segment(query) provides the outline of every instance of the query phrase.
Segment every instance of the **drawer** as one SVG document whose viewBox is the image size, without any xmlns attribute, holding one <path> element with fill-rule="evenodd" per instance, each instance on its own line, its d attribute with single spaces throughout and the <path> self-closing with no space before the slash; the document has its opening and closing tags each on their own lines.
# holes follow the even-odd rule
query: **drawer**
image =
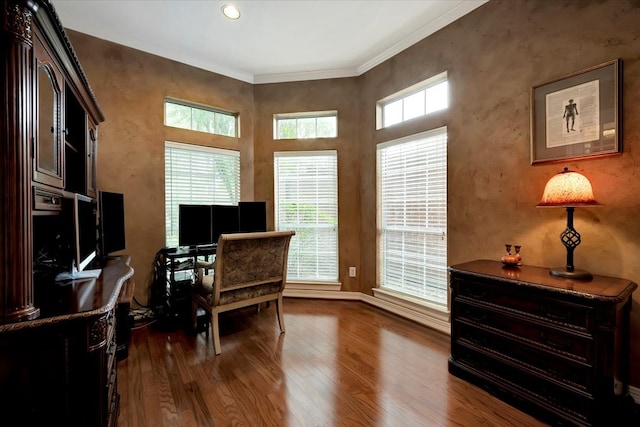
<svg viewBox="0 0 640 427">
<path fill-rule="evenodd" d="M 102 316 L 87 324 L 88 342 L 88 351 L 94 351 L 104 346 L 108 346 L 112 341 L 115 342 L 115 310 L 111 310 Z"/>
<path fill-rule="evenodd" d="M 115 326 L 116 318 L 115 309 L 114 311 L 113 309 L 108 312 L 107 317 L 107 336 L 110 340 L 111 339 L 115 333 Z"/>
<path fill-rule="evenodd" d="M 108 419 L 107 424 L 108 427 L 116 427 L 117 425 L 119 409 L 119 395 L 116 391 L 113 396 L 109 405 Z"/>
<path fill-rule="evenodd" d="M 62 194 L 47 190 L 37 187 L 33 187 L 33 210 L 39 210 L 62 211 Z"/>
<path fill-rule="evenodd" d="M 548 324 L 532 322 L 516 316 L 511 316 L 469 304 L 459 303 L 456 321 L 476 327 L 482 330 L 489 331 L 512 340 L 541 348 L 548 352 L 560 355 L 587 364 L 593 363 L 593 340 L 590 336 L 564 331 Z"/>
<path fill-rule="evenodd" d="M 557 355 L 535 346 L 520 342 L 459 322 L 453 322 L 455 342 L 452 348 L 452 356 L 457 357 L 461 345 L 490 356 L 500 359 L 505 363 L 534 372 L 538 375 L 543 376 L 552 382 L 587 393 L 592 393 L 595 386 L 592 373 L 593 367 L 575 360 Z"/>
<path fill-rule="evenodd" d="M 590 424 L 594 417 L 594 398 L 588 394 L 572 391 L 548 381 L 539 376 L 513 366 L 469 348 L 461 346 L 458 357 L 454 358 L 457 365 L 499 386 L 507 389 L 520 398 L 565 414 L 585 424 Z"/>
<path fill-rule="evenodd" d="M 497 307 L 510 312 L 516 312 L 526 316 L 532 316 L 554 324 L 584 332 L 592 332 L 593 319 L 594 315 L 592 307 L 568 301 L 560 300 L 557 293 L 550 297 L 543 291 L 537 291 L 533 289 L 526 293 L 526 298 L 523 298 L 522 290 L 503 287 L 480 282 L 455 278 L 453 282 L 457 291 L 455 297 L 462 301 L 471 300 L 484 305 Z"/>
<path fill-rule="evenodd" d="M 117 348 L 117 343 L 115 333 L 107 344 L 106 350 L 107 362 L 106 366 L 107 370 L 107 373 L 111 372 L 115 364 Z"/>
<path fill-rule="evenodd" d="M 117 392 L 117 367 L 116 369 L 115 365 L 109 374 L 106 386 L 107 390 L 107 394 L 106 394 L 108 401 L 112 401 L 114 397 L 114 394 L 118 393 Z"/>
</svg>

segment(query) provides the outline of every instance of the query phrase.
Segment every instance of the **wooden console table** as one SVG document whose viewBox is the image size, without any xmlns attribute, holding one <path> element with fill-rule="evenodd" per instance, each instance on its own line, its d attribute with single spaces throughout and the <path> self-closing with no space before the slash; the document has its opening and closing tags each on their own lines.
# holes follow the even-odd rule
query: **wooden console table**
<svg viewBox="0 0 640 427">
<path fill-rule="evenodd" d="M 616 420 L 624 421 L 628 390 L 630 337 L 629 324 L 632 293 L 638 285 L 628 280 L 598 276 L 587 282 L 552 277 L 546 268 L 526 266 L 507 268 L 497 261 L 479 260 L 450 267 L 450 283 L 452 291 L 451 322 L 451 355 L 449 359 L 449 372 L 482 387 L 498 397 L 544 421 L 556 424 L 591 425 L 619 425 Z"/>
<path fill-rule="evenodd" d="M 117 422 L 118 406 L 116 349 L 117 305 L 124 285 L 133 274 L 128 257 L 104 265 L 101 275 L 98 279 L 84 279 L 63 284 L 53 283 L 36 284 L 41 315 L 38 319 L 0 325 L 0 425 L 38 425 L 93 426 L 115 426 Z"/>
</svg>

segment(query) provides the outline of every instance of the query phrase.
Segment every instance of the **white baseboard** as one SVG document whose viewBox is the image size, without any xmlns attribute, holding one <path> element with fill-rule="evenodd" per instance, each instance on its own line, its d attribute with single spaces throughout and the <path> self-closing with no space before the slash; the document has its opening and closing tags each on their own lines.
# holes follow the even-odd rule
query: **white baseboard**
<svg viewBox="0 0 640 427">
<path fill-rule="evenodd" d="M 383 300 L 379 298 L 358 292 L 329 291 L 323 290 L 301 289 L 293 289 L 285 288 L 284 297 L 312 298 L 323 299 L 350 300 L 361 301 L 376 307 L 413 321 L 446 334 L 450 336 L 450 326 L 449 322 L 428 315 L 424 313 Z"/>
<path fill-rule="evenodd" d="M 413 321 L 446 334 L 450 336 L 450 322 L 430 316 L 428 314 L 407 308 L 379 298 L 364 294 L 360 294 L 362 301 L 402 317 Z"/>
<path fill-rule="evenodd" d="M 308 298 L 315 299 L 325 299 L 348 300 L 361 300 L 361 293 L 357 292 L 349 292 L 326 290 L 302 289 L 290 289 L 288 284 L 284 291 L 283 296 L 288 297 Z"/>
</svg>

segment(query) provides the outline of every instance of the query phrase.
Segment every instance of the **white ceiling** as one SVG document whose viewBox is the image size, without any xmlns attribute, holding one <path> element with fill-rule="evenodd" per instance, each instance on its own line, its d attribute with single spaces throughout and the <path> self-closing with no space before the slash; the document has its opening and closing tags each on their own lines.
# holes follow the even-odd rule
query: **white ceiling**
<svg viewBox="0 0 640 427">
<path fill-rule="evenodd" d="M 268 83 L 355 76 L 363 73 L 483 4 L 488 0 L 373 0 L 365 1 L 335 0 L 261 1 L 257 0 L 217 1 L 193 0 L 52 0 L 63 25 L 67 28 L 227 76 L 251 83 Z M 241 12 L 241 19 L 234 21 L 225 18 L 221 12 L 222 5 L 233 3 Z"/>
</svg>

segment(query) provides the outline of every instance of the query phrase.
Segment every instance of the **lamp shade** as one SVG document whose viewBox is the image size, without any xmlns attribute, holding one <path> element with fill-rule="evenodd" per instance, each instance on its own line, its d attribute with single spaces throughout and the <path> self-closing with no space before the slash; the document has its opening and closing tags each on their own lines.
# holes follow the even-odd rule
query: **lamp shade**
<svg viewBox="0 0 640 427">
<path fill-rule="evenodd" d="M 563 171 L 552 177 L 547 183 L 545 187 L 542 199 L 537 206 L 540 207 L 568 207 L 601 205 L 594 198 L 592 187 L 588 179 L 584 176 L 565 167 Z"/>
</svg>

